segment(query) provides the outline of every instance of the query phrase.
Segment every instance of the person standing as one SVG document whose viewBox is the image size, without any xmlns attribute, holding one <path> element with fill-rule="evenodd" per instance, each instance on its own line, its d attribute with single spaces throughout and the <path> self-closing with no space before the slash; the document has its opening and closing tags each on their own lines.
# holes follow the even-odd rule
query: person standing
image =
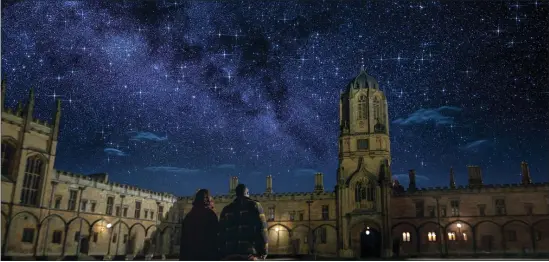
<svg viewBox="0 0 549 262">
<path fill-rule="evenodd" d="M 249 198 L 249 189 L 243 184 L 239 184 L 236 188 L 236 199 L 222 210 L 219 223 L 220 226 L 219 233 L 220 256 L 226 260 L 250 260 L 265 259 L 268 253 L 268 247 L 267 224 L 263 209 L 259 202 Z"/>
<path fill-rule="evenodd" d="M 219 260 L 218 245 L 218 234 L 219 224 L 217 216 L 214 211 L 213 200 L 208 190 L 206 189 L 201 189 L 196 194 L 191 211 L 187 214 L 182 223 L 179 260 L 195 260 L 193 261 L 215 260 Z"/>
</svg>

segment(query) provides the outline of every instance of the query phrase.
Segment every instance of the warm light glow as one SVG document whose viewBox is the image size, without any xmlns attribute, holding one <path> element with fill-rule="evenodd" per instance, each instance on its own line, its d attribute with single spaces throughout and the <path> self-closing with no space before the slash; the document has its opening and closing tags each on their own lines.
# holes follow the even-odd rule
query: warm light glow
<svg viewBox="0 0 549 262">
<path fill-rule="evenodd" d="M 277 228 L 275 228 L 275 231 L 278 232 L 280 230 L 277 226 Z"/>
<path fill-rule="evenodd" d="M 435 242 L 436 240 L 436 233 L 434 232 L 429 232 L 428 235 L 428 240 L 431 242 Z"/>
<path fill-rule="evenodd" d="M 455 241 L 456 239 L 455 233 L 451 232 L 448 232 L 448 239 L 452 241 Z"/>
<path fill-rule="evenodd" d="M 461 223 L 458 223 L 457 226 L 459 228 L 463 227 L 462 226 Z"/>
<path fill-rule="evenodd" d="M 402 233 L 403 241 L 404 242 L 410 242 L 410 233 L 408 232 L 404 232 Z"/>
<path fill-rule="evenodd" d="M 463 241 L 467 241 L 467 237 L 466 233 L 463 233 Z"/>
<path fill-rule="evenodd" d="M 108 223 L 106 227 L 108 228 L 111 228 L 112 226 L 112 224 L 110 223 L 109 224 Z"/>
</svg>

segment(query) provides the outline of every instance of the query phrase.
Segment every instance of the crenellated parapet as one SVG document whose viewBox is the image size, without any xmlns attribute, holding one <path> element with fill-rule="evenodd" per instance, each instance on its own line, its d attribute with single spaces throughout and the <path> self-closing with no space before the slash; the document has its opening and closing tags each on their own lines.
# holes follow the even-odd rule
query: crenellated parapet
<svg viewBox="0 0 549 262">
<path fill-rule="evenodd" d="M 175 195 L 164 192 L 155 192 L 150 190 L 144 189 L 129 185 L 113 182 L 109 182 L 106 177 L 95 174 L 90 176 L 86 175 L 57 170 L 56 169 L 53 178 L 54 181 L 74 185 L 90 187 L 115 193 L 149 199 L 152 199 L 163 202 L 175 202 L 179 199 Z"/>
<path fill-rule="evenodd" d="M 549 182 L 540 182 L 542 183 L 522 184 L 492 184 L 480 186 L 465 186 L 461 185 L 454 188 L 450 187 L 433 187 L 419 188 L 415 190 L 411 191 L 410 190 L 399 193 L 394 194 L 395 197 L 407 197 L 427 195 L 461 194 L 468 194 L 491 193 L 516 193 L 528 191 L 534 192 L 538 191 L 543 192 L 549 192 Z"/>
</svg>

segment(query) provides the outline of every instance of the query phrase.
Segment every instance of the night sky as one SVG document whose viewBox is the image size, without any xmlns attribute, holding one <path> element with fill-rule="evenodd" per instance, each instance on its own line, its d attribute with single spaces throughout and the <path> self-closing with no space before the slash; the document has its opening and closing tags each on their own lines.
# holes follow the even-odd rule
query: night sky
<svg viewBox="0 0 549 262">
<path fill-rule="evenodd" d="M 256 193 L 265 192 L 265 176 L 272 173 L 275 192 L 312 191 L 315 171 L 323 172 L 326 190 L 333 190 L 338 162 L 338 107 L 340 90 L 364 68 L 377 79 L 388 98 L 393 175 L 407 186 L 407 170 L 416 169 L 419 186 L 447 186 L 450 166 L 454 167 L 458 184 L 467 184 L 467 165 L 481 165 L 485 183 L 519 183 L 520 161 L 529 162 L 534 182 L 547 181 L 549 177 L 548 50 L 549 2 L 469 1 L 397 1 L 194 1 L 150 1 L 139 3 L 132 1 L 2 1 L 2 76 L 8 83 L 6 105 L 15 109 L 17 101 L 26 101 L 30 87 L 35 87 L 37 110 L 35 117 L 51 121 L 56 98 L 62 99 L 62 121 L 56 168 L 82 174 L 108 172 L 111 180 L 157 191 L 188 195 L 203 186 L 219 194 L 228 192 L 229 177 L 236 175 Z"/>
</svg>

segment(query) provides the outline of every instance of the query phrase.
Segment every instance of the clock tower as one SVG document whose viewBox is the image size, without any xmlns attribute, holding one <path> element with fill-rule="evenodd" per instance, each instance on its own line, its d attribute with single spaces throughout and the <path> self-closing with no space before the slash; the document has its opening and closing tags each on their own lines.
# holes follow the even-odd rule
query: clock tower
<svg viewBox="0 0 549 262">
<path fill-rule="evenodd" d="M 339 145 L 339 166 L 337 174 L 337 194 L 338 212 L 340 256 L 347 256 L 358 257 L 367 255 L 362 247 L 367 241 L 382 243 L 378 249 L 381 254 L 368 254 L 375 256 L 385 256 L 389 255 L 392 243 L 390 237 L 389 205 L 391 192 L 389 122 L 387 100 L 376 79 L 368 74 L 364 69 L 348 83 L 340 98 L 339 109 L 340 128 Z M 372 239 L 368 240 L 363 236 L 364 232 Z"/>
</svg>

